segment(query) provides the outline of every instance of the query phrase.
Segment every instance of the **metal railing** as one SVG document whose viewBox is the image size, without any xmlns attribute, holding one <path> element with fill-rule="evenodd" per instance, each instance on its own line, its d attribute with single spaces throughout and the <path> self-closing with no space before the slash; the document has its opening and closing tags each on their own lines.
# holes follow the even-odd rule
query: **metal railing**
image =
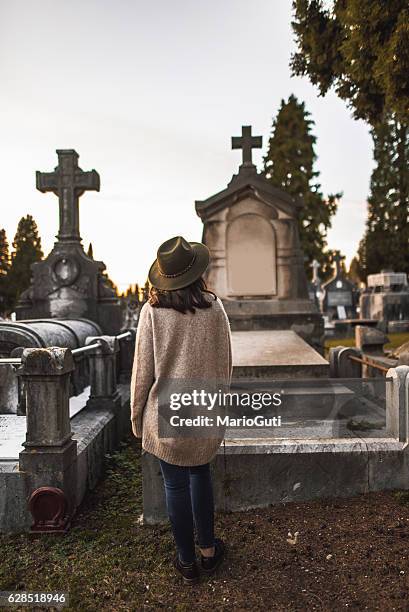
<svg viewBox="0 0 409 612">
<path fill-rule="evenodd" d="M 351 355 L 347 357 L 352 361 L 366 365 L 383 372 L 386 375 L 390 368 L 385 367 L 380 365 L 373 361 L 367 358 L 365 359 Z"/>
<path fill-rule="evenodd" d="M 102 346 L 101 342 L 97 342 L 95 343 L 74 349 L 71 351 L 73 356 L 75 356 L 91 351 L 95 348 Z"/>
<path fill-rule="evenodd" d="M 98 347 L 102 346 L 101 342 L 97 341 L 98 342 L 71 350 L 74 357 L 88 352 L 93 350 Z M 11 358 L 0 358 L 0 365 L 21 365 L 21 358 L 13 357 Z M 118 341 L 132 338 L 132 331 L 128 331 L 120 334 L 115 337 Z"/>
<path fill-rule="evenodd" d="M 21 358 L 1 358 L 0 361 L 0 365 L 20 365 L 21 363 Z"/>
</svg>

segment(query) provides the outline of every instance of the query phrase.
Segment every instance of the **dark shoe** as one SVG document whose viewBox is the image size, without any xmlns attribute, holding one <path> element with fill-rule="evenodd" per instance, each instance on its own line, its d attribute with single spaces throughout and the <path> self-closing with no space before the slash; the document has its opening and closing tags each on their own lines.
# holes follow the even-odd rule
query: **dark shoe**
<svg viewBox="0 0 409 612">
<path fill-rule="evenodd" d="M 177 556 L 174 560 L 173 564 L 175 568 L 181 575 L 183 579 L 186 584 L 194 584 L 198 582 L 200 577 L 199 571 L 197 565 L 195 561 L 191 564 L 187 565 L 182 564 Z"/>
<path fill-rule="evenodd" d="M 201 554 L 201 568 L 204 573 L 208 575 L 212 574 L 218 568 L 222 561 L 224 557 L 225 553 L 225 546 L 224 542 L 220 539 L 215 538 L 215 552 L 214 556 L 210 557 L 204 557 Z"/>
</svg>

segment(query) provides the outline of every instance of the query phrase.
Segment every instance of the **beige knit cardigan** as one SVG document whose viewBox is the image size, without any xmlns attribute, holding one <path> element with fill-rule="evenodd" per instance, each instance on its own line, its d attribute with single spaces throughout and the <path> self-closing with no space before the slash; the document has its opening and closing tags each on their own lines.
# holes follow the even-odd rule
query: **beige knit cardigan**
<svg viewBox="0 0 409 612">
<path fill-rule="evenodd" d="M 208 298 L 211 302 L 211 307 L 184 314 L 173 309 L 152 307 L 149 303 L 145 303 L 141 310 L 138 324 L 131 382 L 131 418 L 135 435 L 142 438 L 142 446 L 144 450 L 169 463 L 182 466 L 192 466 L 205 464 L 214 457 L 222 441 L 220 438 L 159 438 L 158 433 L 158 382 L 160 378 L 169 379 L 217 380 L 228 385 L 231 379 L 232 367 L 231 336 L 229 322 L 221 301 L 213 298 L 209 293 Z"/>
</svg>

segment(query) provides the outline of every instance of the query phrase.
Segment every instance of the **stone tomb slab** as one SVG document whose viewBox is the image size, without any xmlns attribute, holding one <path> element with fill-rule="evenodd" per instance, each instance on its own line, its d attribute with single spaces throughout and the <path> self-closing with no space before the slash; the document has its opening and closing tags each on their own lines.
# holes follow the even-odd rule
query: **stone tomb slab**
<svg viewBox="0 0 409 612">
<path fill-rule="evenodd" d="M 12 415 L 0 415 L 0 460 L 11 461 L 18 460 L 19 454 L 23 449 L 22 445 L 26 438 L 26 416 L 19 416 L 14 414 Z M 81 394 L 70 398 L 70 417 L 71 419 L 85 407 L 90 394 L 90 388 L 88 385 Z"/>
<path fill-rule="evenodd" d="M 277 379 L 329 378 L 329 363 L 315 350 L 296 333 L 290 330 L 262 330 L 258 331 L 232 331 L 232 342 L 234 377 L 263 378 L 273 377 Z"/>
</svg>

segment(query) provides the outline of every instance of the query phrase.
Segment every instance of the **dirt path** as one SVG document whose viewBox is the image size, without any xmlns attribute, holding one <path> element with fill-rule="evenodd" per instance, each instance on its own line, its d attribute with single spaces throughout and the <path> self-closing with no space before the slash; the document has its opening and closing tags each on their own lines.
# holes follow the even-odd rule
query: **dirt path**
<svg viewBox="0 0 409 612">
<path fill-rule="evenodd" d="M 106 480 L 90 495 L 78 514 L 69 533 L 64 536 L 1 536 L 0 590 L 69 590 L 71 610 L 248 610 L 329 610 L 409 610 L 409 494 L 379 493 L 352 499 L 275 506 L 263 510 L 217 516 L 217 531 L 229 544 L 228 558 L 216 577 L 204 581 L 197 587 L 185 587 L 174 574 L 171 564 L 173 545 L 168 527 L 144 527 L 137 522 L 141 511 L 141 490 L 138 450 L 134 441 L 111 459 Z"/>
</svg>

